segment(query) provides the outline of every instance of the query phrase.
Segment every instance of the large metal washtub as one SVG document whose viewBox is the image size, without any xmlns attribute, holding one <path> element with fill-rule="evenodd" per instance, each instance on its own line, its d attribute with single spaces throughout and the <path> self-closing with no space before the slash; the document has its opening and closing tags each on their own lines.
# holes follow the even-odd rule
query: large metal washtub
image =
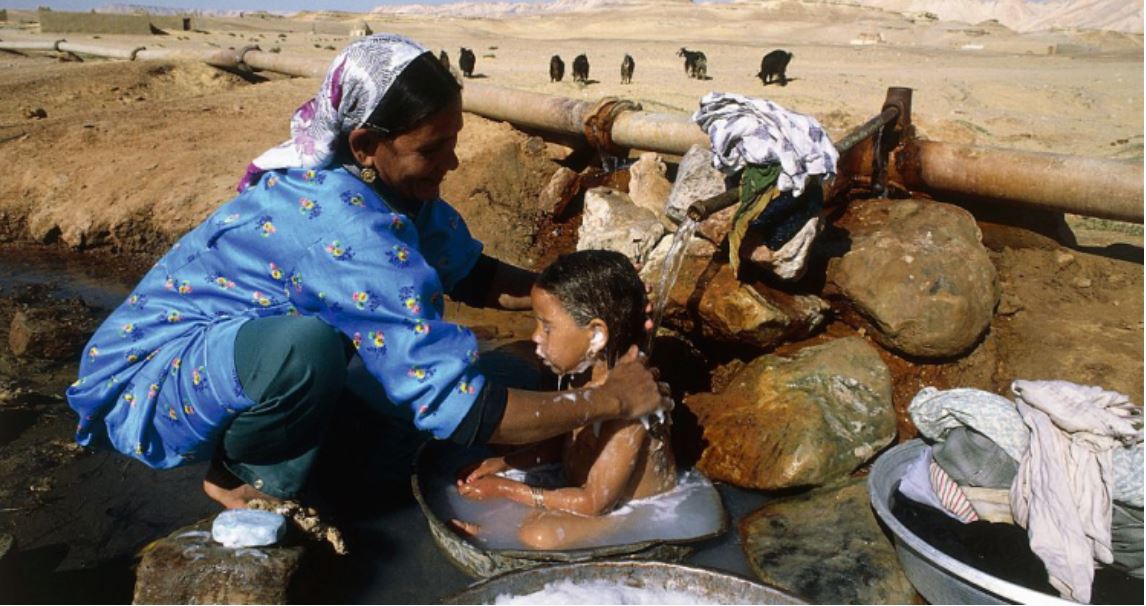
<svg viewBox="0 0 1146 606">
<path fill-rule="evenodd" d="M 802 600 L 777 589 L 732 575 L 707 569 L 662 562 L 612 561 L 599 561 L 528 569 L 512 572 L 478 582 L 469 588 L 443 600 L 443 604 L 493 604 L 499 595 L 522 596 L 542 590 L 547 583 L 568 580 L 574 582 L 604 581 L 635 588 L 654 587 L 658 589 L 687 592 L 696 596 L 698 603 L 715 604 L 806 604 Z"/>
<path fill-rule="evenodd" d="M 895 446 L 877 459 L 869 476 L 868 483 L 871 502 L 878 518 L 890 530 L 894 540 L 898 557 L 909 580 L 920 594 L 932 604 L 1001 604 L 1024 603 L 1068 605 L 1076 603 L 1003 580 L 961 562 L 937 549 L 910 531 L 891 513 L 891 500 L 908 468 L 925 446 L 922 440 L 916 439 Z"/>
</svg>

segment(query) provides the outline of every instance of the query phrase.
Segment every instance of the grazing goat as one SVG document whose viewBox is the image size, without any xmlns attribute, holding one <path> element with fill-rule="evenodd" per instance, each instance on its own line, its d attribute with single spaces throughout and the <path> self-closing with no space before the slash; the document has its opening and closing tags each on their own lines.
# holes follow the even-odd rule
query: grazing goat
<svg viewBox="0 0 1146 606">
<path fill-rule="evenodd" d="M 635 61 L 629 54 L 625 54 L 621 66 L 621 84 L 627 84 L 631 83 L 632 78 L 635 67 Z"/>
<path fill-rule="evenodd" d="M 476 58 L 472 50 L 461 46 L 460 50 L 458 62 L 460 68 L 464 76 L 468 78 L 472 77 L 476 61 Z"/>
<path fill-rule="evenodd" d="M 707 78 L 707 59 L 704 53 L 699 51 L 690 51 L 683 47 L 678 51 L 677 55 L 685 58 L 685 72 L 689 77 L 703 80 Z"/>
<path fill-rule="evenodd" d="M 587 83 L 589 76 L 589 62 L 585 54 L 580 54 L 574 59 L 572 67 L 572 74 L 575 82 L 579 81 L 583 83 Z"/>
<path fill-rule="evenodd" d="M 549 73 L 551 82 L 560 82 L 564 76 L 565 64 L 559 55 L 552 55 L 549 66 Z"/>
<path fill-rule="evenodd" d="M 783 50 L 775 50 L 766 54 L 762 59 L 760 71 L 757 75 L 761 80 L 764 85 L 777 81 L 783 86 L 787 85 L 786 69 L 794 54 Z"/>
</svg>

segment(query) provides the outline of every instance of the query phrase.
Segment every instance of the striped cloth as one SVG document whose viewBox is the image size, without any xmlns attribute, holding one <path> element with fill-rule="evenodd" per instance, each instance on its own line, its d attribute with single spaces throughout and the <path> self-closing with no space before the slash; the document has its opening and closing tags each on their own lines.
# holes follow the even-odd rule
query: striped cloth
<svg viewBox="0 0 1146 606">
<path fill-rule="evenodd" d="M 930 475 L 932 486 L 936 496 L 943 505 L 946 510 L 963 523 L 978 521 L 979 517 L 961 487 L 935 462 L 931 460 L 930 467 Z"/>
</svg>

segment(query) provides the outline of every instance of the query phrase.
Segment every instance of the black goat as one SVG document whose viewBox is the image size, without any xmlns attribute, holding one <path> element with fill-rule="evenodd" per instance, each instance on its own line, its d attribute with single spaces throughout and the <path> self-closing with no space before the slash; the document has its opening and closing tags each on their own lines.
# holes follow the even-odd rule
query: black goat
<svg viewBox="0 0 1146 606">
<path fill-rule="evenodd" d="M 761 80 L 764 85 L 777 81 L 783 86 L 787 85 L 786 69 L 793 56 L 792 53 L 782 50 L 775 50 L 766 54 L 762 59 L 760 71 L 757 75 Z"/>
<path fill-rule="evenodd" d="M 562 59 L 557 55 L 552 55 L 549 66 L 549 73 L 551 82 L 560 82 L 564 75 L 565 65 Z"/>
<path fill-rule="evenodd" d="M 684 67 L 686 74 L 690 77 L 703 80 L 707 78 L 707 59 L 705 54 L 700 51 L 690 51 L 683 47 L 678 51 L 677 56 L 684 57 L 685 61 Z"/>
<path fill-rule="evenodd" d="M 621 83 L 626 84 L 631 83 L 632 78 L 635 67 L 635 61 L 629 54 L 625 54 L 621 66 Z"/>
<path fill-rule="evenodd" d="M 468 78 L 472 77 L 474 68 L 475 68 L 476 58 L 472 50 L 461 46 L 460 50 L 458 62 L 460 68 L 464 76 Z"/>
<path fill-rule="evenodd" d="M 585 54 L 580 54 L 574 59 L 572 67 L 572 74 L 575 82 L 579 81 L 585 83 L 587 83 L 589 76 L 589 62 Z"/>
</svg>

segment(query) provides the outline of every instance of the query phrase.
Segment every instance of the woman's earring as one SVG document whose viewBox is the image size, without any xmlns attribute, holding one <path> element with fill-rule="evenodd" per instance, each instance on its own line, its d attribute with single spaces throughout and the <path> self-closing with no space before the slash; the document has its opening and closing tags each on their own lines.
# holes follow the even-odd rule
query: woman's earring
<svg viewBox="0 0 1146 606">
<path fill-rule="evenodd" d="M 377 178 L 377 174 L 376 170 L 372 167 L 365 167 L 360 170 L 360 176 L 361 180 L 368 184 L 372 184 Z"/>
</svg>

